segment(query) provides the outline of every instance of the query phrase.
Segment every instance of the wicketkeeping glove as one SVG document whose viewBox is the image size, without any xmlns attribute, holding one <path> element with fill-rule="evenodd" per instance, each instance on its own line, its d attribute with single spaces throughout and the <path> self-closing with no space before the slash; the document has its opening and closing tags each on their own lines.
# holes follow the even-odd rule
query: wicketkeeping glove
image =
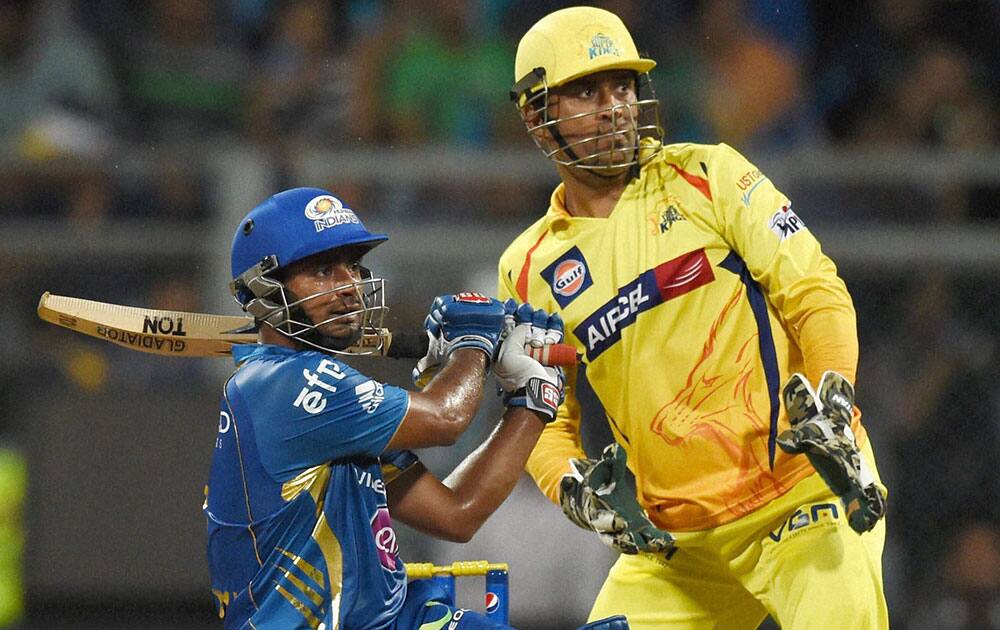
<svg viewBox="0 0 1000 630">
<path fill-rule="evenodd" d="M 837 372 L 827 371 L 822 375 L 817 394 L 804 376 L 797 373 L 790 378 L 783 391 L 783 397 L 792 428 L 778 436 L 777 442 L 784 451 L 792 454 L 805 453 L 813 466 L 834 493 L 839 496 L 845 508 L 849 524 L 859 534 L 872 529 L 885 514 L 887 494 L 885 488 L 877 482 L 872 471 L 858 449 L 851 426 L 854 403 L 854 389 L 850 382 Z"/>
<path fill-rule="evenodd" d="M 542 415 L 546 422 L 554 420 L 559 406 L 564 398 L 564 375 L 561 368 L 544 366 L 526 354 L 525 346 L 537 347 L 560 342 L 563 337 L 563 322 L 558 314 L 550 315 L 542 309 L 535 310 L 528 304 L 518 305 L 509 299 L 505 304 L 506 316 L 506 331 L 493 372 L 504 395 L 504 404 L 508 407 L 526 407 Z"/>
<path fill-rule="evenodd" d="M 633 555 L 639 552 L 662 553 L 670 551 L 675 543 L 672 535 L 658 528 L 651 523 L 636 499 L 635 494 L 625 482 L 626 454 L 619 444 L 614 443 L 605 448 L 600 459 L 570 459 L 572 472 L 563 476 L 560 489 L 560 501 L 562 509 L 569 519 L 581 528 L 597 532 L 604 543 L 623 553 Z"/>
<path fill-rule="evenodd" d="M 458 293 L 460 294 L 438 296 L 433 302 L 424 323 L 429 339 L 428 351 L 419 361 L 412 373 L 413 380 L 419 386 L 424 386 L 450 354 L 459 348 L 475 348 L 485 353 L 489 361 L 493 360 L 500 337 L 504 330 L 506 312 L 503 304 L 497 300 L 477 293 Z"/>
</svg>

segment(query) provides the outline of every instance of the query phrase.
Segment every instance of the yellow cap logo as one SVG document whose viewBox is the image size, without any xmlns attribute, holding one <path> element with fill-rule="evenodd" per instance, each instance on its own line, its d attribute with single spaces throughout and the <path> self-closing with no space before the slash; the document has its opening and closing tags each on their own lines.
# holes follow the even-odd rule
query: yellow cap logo
<svg viewBox="0 0 1000 630">
<path fill-rule="evenodd" d="M 597 57 L 608 55 L 621 56 L 620 52 L 613 39 L 602 33 L 598 33 L 592 37 L 588 51 L 588 56 L 591 61 Z"/>
</svg>

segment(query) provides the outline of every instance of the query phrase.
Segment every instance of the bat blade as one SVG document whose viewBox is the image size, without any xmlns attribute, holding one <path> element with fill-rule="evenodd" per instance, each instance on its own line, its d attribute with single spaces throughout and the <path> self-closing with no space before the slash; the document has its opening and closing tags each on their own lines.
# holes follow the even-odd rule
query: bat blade
<svg viewBox="0 0 1000 630">
<path fill-rule="evenodd" d="M 234 344 L 256 343 L 257 335 L 253 319 L 245 316 L 232 316 L 162 310 L 126 306 L 46 293 L 41 296 L 38 306 L 38 317 L 48 322 L 134 350 L 166 356 L 198 357 L 225 356 L 230 354 Z"/>
</svg>

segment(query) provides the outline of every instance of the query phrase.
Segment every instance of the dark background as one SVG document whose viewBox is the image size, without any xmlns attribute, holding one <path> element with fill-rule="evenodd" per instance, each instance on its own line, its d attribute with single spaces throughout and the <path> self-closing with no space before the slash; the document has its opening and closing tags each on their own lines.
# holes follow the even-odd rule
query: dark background
<svg viewBox="0 0 1000 630">
<path fill-rule="evenodd" d="M 368 262 L 386 279 L 393 326 L 415 328 L 436 293 L 475 289 L 495 292 L 495 259 L 511 237 L 545 211 L 555 172 L 531 144 L 507 98 L 517 38 L 535 21 L 564 2 L 515 0 L 160 1 L 3 1 L 0 6 L 0 325 L 0 617 L 21 602 L 20 628 L 217 628 L 205 566 L 202 497 L 227 361 L 165 358 L 138 354 L 45 325 L 33 313 L 43 291 L 140 306 L 237 314 L 226 288 L 231 234 L 242 215 L 267 195 L 295 184 L 328 187 L 350 203 L 370 228 L 393 236 Z M 660 63 L 652 73 L 668 141 L 728 142 L 749 157 L 784 191 L 841 269 L 856 302 L 862 346 L 857 393 L 891 495 L 884 576 L 894 628 L 1000 628 L 1000 397 L 997 393 L 1000 283 L 1000 85 L 1000 5 L 994 0 L 884 0 L 846 2 L 621 0 L 597 3 L 621 14 L 641 49 Z M 570 628 L 582 623 L 613 556 L 594 538 L 575 528 L 526 481 L 472 542 L 464 547 L 434 543 L 403 529 L 401 550 L 407 560 L 488 559 L 512 564 L 513 623 L 526 628 Z M 491 398 L 459 446 L 420 454 L 443 475 L 487 434 L 501 407 Z M 410 365 L 366 358 L 358 368 L 395 383 L 408 384 Z M 588 413 L 587 446 L 596 451 L 609 439 L 598 413 Z M 480 605 L 483 584 L 473 581 L 460 592 L 463 604 Z"/>
</svg>

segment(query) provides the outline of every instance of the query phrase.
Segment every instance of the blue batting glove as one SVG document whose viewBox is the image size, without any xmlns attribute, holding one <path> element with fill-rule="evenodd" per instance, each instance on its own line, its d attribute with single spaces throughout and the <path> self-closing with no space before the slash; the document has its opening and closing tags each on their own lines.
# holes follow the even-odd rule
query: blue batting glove
<svg viewBox="0 0 1000 630">
<path fill-rule="evenodd" d="M 489 361 L 493 361 L 505 324 L 505 306 L 497 300 L 478 293 L 459 293 L 452 295 L 445 295 L 437 297 L 432 304 L 425 326 L 429 334 L 440 338 L 442 358 L 446 357 L 459 348 L 475 348 L 485 353 Z"/>
</svg>

